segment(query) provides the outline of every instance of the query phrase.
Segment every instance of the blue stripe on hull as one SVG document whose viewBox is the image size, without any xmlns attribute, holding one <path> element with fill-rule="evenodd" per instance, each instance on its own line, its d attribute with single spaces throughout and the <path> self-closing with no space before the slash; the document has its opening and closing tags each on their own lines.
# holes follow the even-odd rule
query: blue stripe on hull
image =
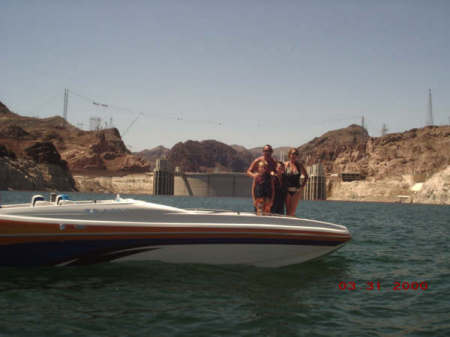
<svg viewBox="0 0 450 337">
<path fill-rule="evenodd" d="M 0 266 L 34 266 L 55 265 L 71 261 L 75 261 L 69 264 L 91 264 L 113 260 L 127 255 L 139 253 L 146 250 L 157 249 L 157 246 L 191 244 L 281 244 L 296 245 L 319 246 L 336 246 L 346 241 L 319 241 L 313 240 L 249 238 L 198 238 L 196 239 L 137 239 L 93 240 L 80 240 L 53 242 L 38 242 L 4 245 L 0 245 Z M 148 246 L 156 246 L 156 247 L 124 253 L 117 251 L 133 248 L 145 247 Z"/>
</svg>

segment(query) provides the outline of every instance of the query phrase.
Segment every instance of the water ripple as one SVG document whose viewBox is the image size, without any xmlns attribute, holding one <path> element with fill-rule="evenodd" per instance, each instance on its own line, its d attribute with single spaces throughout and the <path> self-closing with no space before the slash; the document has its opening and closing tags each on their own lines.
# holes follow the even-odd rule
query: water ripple
<svg viewBox="0 0 450 337">
<path fill-rule="evenodd" d="M 450 206 L 440 206 L 327 202 L 302 202 L 297 212 L 301 216 L 344 224 L 352 231 L 353 239 L 346 247 L 322 259 L 303 264 L 276 269 L 238 266 L 179 265 L 159 263 L 143 263 L 103 264 L 94 266 L 58 268 L 2 268 L 0 275 L 0 336 L 237 336 L 450 336 L 450 322 L 448 314 L 450 310 L 450 267 L 449 230 Z M 251 210 L 249 199 L 139 197 L 185 207 L 227 208 L 243 210 Z M 395 283 L 427 282 L 427 290 L 400 289 L 394 291 Z M 28 194 L 9 192 L 15 199 L 28 198 Z M 338 288 L 341 283 L 356 285 L 356 290 Z M 80 199 L 87 197 L 75 194 Z"/>
</svg>

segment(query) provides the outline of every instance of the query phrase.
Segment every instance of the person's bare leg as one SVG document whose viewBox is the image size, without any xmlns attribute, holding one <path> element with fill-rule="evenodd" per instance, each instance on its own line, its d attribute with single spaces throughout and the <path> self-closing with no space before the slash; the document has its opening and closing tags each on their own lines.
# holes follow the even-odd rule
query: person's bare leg
<svg viewBox="0 0 450 337">
<path fill-rule="evenodd" d="M 290 216 L 291 204 L 291 197 L 290 193 L 287 193 L 285 202 L 286 206 L 286 215 Z"/>
<path fill-rule="evenodd" d="M 263 211 L 263 202 L 262 204 L 261 200 L 257 199 L 255 203 L 256 213 L 258 215 L 262 215 Z"/>
<path fill-rule="evenodd" d="M 266 215 L 270 215 L 271 213 L 271 205 L 272 207 L 271 201 L 270 199 L 266 199 L 264 202 L 264 214 Z"/>
<path fill-rule="evenodd" d="M 296 211 L 301 195 L 301 191 L 297 191 L 291 198 L 291 206 L 290 210 L 291 216 L 295 216 Z"/>
</svg>

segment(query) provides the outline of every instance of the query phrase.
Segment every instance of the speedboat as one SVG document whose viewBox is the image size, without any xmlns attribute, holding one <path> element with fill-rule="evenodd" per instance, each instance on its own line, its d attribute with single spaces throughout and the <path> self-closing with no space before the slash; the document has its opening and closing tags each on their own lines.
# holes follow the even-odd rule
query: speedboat
<svg viewBox="0 0 450 337">
<path fill-rule="evenodd" d="M 277 267 L 300 263 L 326 255 L 338 249 L 351 239 L 351 234 L 345 226 L 324 222 L 293 217 L 269 215 L 263 216 L 251 213 L 194 209 L 184 209 L 132 199 L 117 198 L 112 200 L 72 201 L 60 195 L 53 201 L 46 201 L 41 195 L 34 196 L 31 203 L 0 206 L 0 266 L 47 266 L 84 265 L 110 261 L 160 261 L 172 263 L 239 264 L 267 267 Z"/>
</svg>

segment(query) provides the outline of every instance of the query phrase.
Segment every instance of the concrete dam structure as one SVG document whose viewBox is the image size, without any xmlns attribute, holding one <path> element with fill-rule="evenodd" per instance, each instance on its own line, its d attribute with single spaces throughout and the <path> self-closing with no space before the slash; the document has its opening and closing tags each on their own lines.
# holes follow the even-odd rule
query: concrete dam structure
<svg viewBox="0 0 450 337">
<path fill-rule="evenodd" d="M 236 197 L 251 198 L 252 179 L 244 173 L 226 173 L 228 172 L 212 173 L 183 172 L 177 167 L 174 173 L 170 170 L 166 159 L 159 159 L 157 163 L 156 167 L 153 173 L 153 195 L 160 195 L 190 196 L 207 197 Z M 308 200 L 326 200 L 326 178 L 324 174 L 322 165 L 316 164 L 307 168 L 308 174 L 310 177 L 303 191 L 303 199 Z"/>
<path fill-rule="evenodd" d="M 156 166 L 153 172 L 153 195 L 197 196 L 206 197 L 210 196 L 227 197 L 251 197 L 251 192 L 252 180 L 244 173 L 196 173 L 182 172 L 179 167 L 175 168 L 175 173 L 170 168 L 167 159 L 157 159 Z"/>
<path fill-rule="evenodd" d="M 303 190 L 303 200 L 326 200 L 327 196 L 326 195 L 326 177 L 323 168 L 322 164 L 315 164 L 306 168 L 309 178 L 309 179 Z"/>
<path fill-rule="evenodd" d="M 244 173 L 185 173 L 183 174 L 176 174 L 174 178 L 174 195 L 179 196 L 201 196 L 238 197 L 251 197 L 251 193 L 252 179 Z"/>
</svg>

